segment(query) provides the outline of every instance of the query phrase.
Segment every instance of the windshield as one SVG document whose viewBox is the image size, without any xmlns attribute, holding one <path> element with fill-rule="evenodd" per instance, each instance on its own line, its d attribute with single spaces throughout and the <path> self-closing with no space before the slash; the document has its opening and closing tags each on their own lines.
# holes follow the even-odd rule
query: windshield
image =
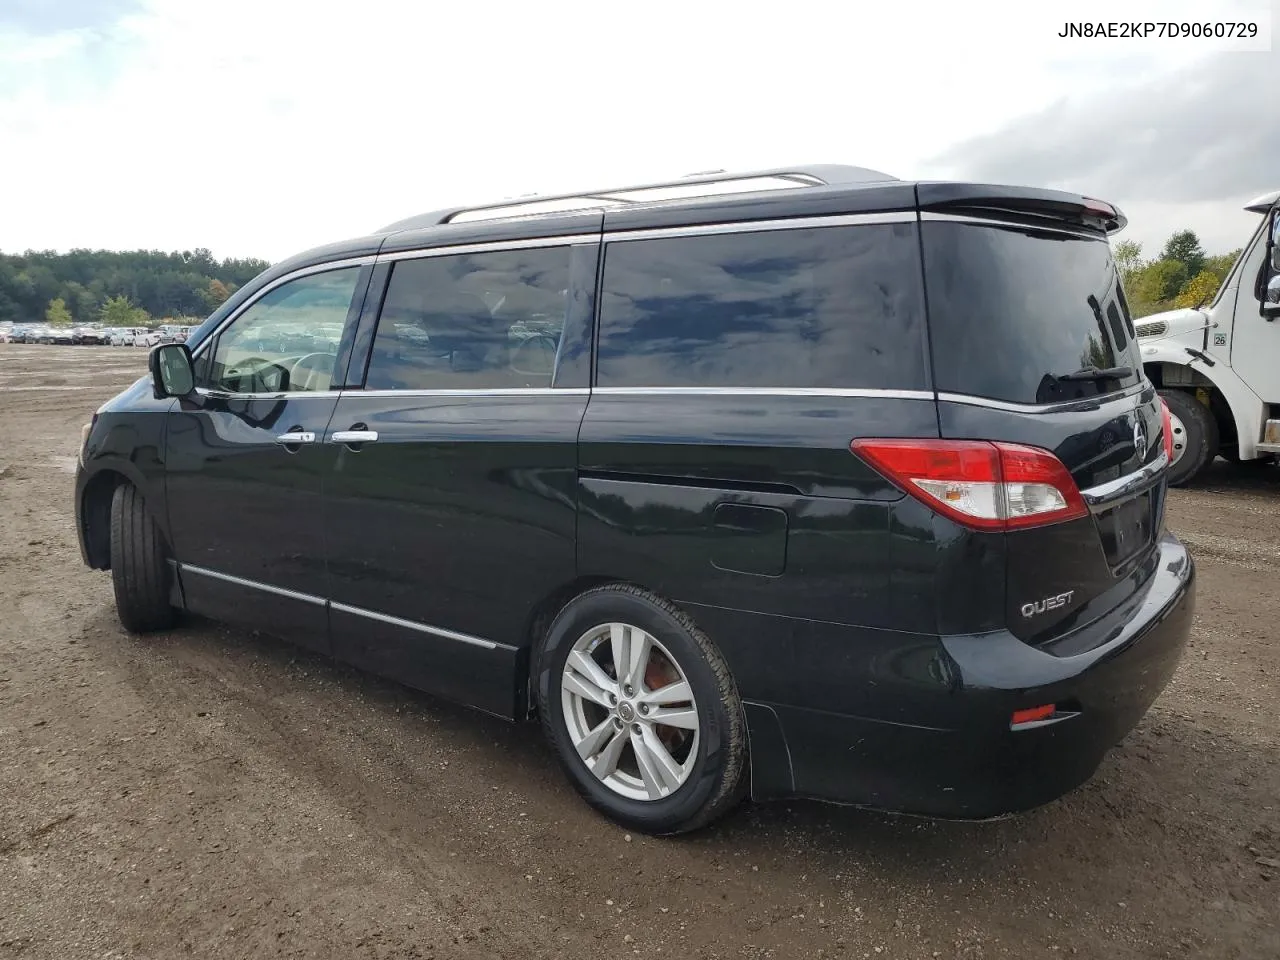
<svg viewBox="0 0 1280 960">
<path fill-rule="evenodd" d="M 1028 404 L 1054 403 L 1110 393 L 1140 383 L 1141 371 L 1132 322 L 1106 240 L 1027 227 L 932 221 L 921 224 L 935 381 L 937 390 Z"/>
</svg>

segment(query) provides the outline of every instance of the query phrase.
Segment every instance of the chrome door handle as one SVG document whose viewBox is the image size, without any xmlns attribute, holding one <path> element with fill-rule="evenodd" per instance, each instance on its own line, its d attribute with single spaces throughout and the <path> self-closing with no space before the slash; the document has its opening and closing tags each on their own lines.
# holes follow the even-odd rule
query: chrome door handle
<svg viewBox="0 0 1280 960">
<path fill-rule="evenodd" d="M 376 431 L 368 430 L 348 430 L 344 431 L 336 431 L 332 433 L 330 438 L 333 443 L 351 444 L 356 443 L 365 443 L 377 441 L 379 436 Z"/>
<path fill-rule="evenodd" d="M 292 431 L 276 436 L 276 442 L 280 444 L 287 445 L 314 443 L 316 438 L 315 433 L 307 431 Z"/>
</svg>

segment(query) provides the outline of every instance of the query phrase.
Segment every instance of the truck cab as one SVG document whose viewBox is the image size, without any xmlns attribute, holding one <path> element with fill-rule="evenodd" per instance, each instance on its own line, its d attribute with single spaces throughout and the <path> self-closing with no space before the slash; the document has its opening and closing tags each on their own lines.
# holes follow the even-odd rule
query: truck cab
<svg viewBox="0 0 1280 960">
<path fill-rule="evenodd" d="M 1166 401 L 1171 414 L 1174 454 L 1169 483 L 1183 486 L 1200 476 L 1218 455 L 1237 463 L 1268 463 L 1280 453 L 1280 251 L 1280 189 L 1255 198 L 1244 208 L 1261 216 L 1256 229 L 1213 299 L 1197 308 L 1185 308 L 1147 316 L 1135 322 L 1144 370 Z"/>
</svg>

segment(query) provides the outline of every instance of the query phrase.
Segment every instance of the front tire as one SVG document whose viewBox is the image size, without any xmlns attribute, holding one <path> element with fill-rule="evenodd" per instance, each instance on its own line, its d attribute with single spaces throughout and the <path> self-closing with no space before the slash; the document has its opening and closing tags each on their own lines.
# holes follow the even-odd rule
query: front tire
<svg viewBox="0 0 1280 960">
<path fill-rule="evenodd" d="M 589 804 L 616 823 L 651 835 L 668 835 L 696 830 L 727 812 L 741 800 L 746 789 L 747 741 L 741 701 L 722 654 L 683 612 L 659 597 L 630 585 L 610 585 L 584 592 L 564 607 L 551 625 L 535 662 L 535 688 L 542 725 L 574 787 Z"/>
<path fill-rule="evenodd" d="M 142 633 L 166 629 L 174 624 L 175 612 L 169 601 L 170 573 L 162 540 L 153 519 L 146 510 L 144 501 L 137 489 L 125 482 L 115 489 L 112 500 L 110 534 L 110 561 L 117 612 L 121 623 L 129 632 Z"/>
<path fill-rule="evenodd" d="M 1169 407 L 1173 429 L 1174 460 L 1169 470 L 1169 485 L 1183 486 L 1201 477 L 1219 453 L 1219 431 L 1216 419 L 1208 409 L 1187 392 L 1178 390 L 1163 390 L 1159 393 Z"/>
</svg>

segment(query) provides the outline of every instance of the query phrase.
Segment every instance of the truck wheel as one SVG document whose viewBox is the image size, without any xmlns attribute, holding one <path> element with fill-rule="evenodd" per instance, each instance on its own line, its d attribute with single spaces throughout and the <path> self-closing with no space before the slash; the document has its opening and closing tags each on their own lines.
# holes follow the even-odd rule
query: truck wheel
<svg viewBox="0 0 1280 960">
<path fill-rule="evenodd" d="M 125 483 L 116 488 L 112 499 L 110 534 L 110 557 L 112 578 L 118 616 L 123 626 L 131 632 L 140 633 L 166 629 L 174 624 L 175 612 L 169 601 L 170 574 L 163 542 L 139 492 L 131 484 Z"/>
<path fill-rule="evenodd" d="M 743 797 L 747 783 L 747 738 L 741 702 L 723 655 L 684 613 L 661 598 L 633 586 L 617 584 L 589 590 L 571 601 L 551 624 L 536 661 L 534 676 L 539 714 L 546 733 L 573 785 L 588 803 L 619 824 L 656 836 L 697 830 L 729 810 Z"/>
<path fill-rule="evenodd" d="M 1161 390 L 1160 394 L 1169 407 L 1173 438 L 1173 460 L 1169 474 L 1170 486 L 1183 486 L 1199 478 L 1213 462 L 1219 451 L 1219 432 L 1217 423 L 1211 412 L 1188 393 L 1180 390 Z"/>
</svg>

